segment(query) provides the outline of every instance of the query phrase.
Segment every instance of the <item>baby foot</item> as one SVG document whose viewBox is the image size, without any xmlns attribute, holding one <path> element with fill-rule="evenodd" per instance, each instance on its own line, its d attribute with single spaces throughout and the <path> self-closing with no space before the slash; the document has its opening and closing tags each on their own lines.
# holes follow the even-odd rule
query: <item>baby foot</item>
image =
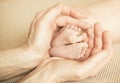
<svg viewBox="0 0 120 83">
<path fill-rule="evenodd" d="M 85 52 L 88 46 L 88 44 L 86 43 L 75 43 L 73 44 L 60 46 L 58 47 L 52 47 L 49 51 L 49 52 L 51 56 L 64 58 L 71 59 L 77 59 L 77 60 L 84 57 Z"/>
<path fill-rule="evenodd" d="M 61 46 L 73 43 L 75 43 L 83 41 L 87 38 L 86 33 L 83 33 L 81 29 L 73 25 L 69 25 L 66 27 L 64 27 L 57 33 L 52 41 L 51 45 L 54 46 Z"/>
</svg>

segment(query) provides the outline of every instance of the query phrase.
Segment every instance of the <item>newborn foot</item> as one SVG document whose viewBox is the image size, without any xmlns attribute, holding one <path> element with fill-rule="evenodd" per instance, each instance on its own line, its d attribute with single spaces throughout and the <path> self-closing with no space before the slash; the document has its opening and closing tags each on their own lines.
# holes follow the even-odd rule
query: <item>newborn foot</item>
<svg viewBox="0 0 120 83">
<path fill-rule="evenodd" d="M 80 28 L 77 27 L 73 25 L 68 25 L 68 26 L 61 29 L 55 36 L 51 44 L 53 46 L 61 46 L 73 43 L 75 43 L 83 41 L 87 38 L 86 33 L 83 33 Z"/>
<path fill-rule="evenodd" d="M 52 47 L 49 51 L 50 55 L 52 56 L 65 58 L 70 59 L 77 59 L 77 60 L 84 57 L 85 52 L 88 46 L 88 44 L 86 43 L 73 43 L 75 44 L 65 45 L 57 47 Z"/>
</svg>

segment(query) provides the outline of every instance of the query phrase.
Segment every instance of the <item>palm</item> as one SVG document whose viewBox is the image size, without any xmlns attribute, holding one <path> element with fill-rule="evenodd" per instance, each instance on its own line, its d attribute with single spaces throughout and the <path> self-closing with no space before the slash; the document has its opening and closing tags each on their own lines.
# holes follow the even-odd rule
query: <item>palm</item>
<svg viewBox="0 0 120 83">
<path fill-rule="evenodd" d="M 54 57 L 50 57 L 42 61 L 36 69 L 36 70 L 31 73 L 33 74 L 28 75 L 28 78 L 24 80 L 27 82 L 29 82 L 29 80 L 34 82 L 37 81 L 37 82 L 41 82 L 42 79 L 40 79 L 39 78 L 40 75 L 42 78 L 43 72 L 45 76 L 46 77 L 51 77 L 52 82 L 48 82 L 50 83 L 54 83 L 68 80 L 80 80 L 90 76 L 92 76 L 99 72 L 102 67 L 105 66 L 106 63 L 111 59 L 112 55 L 112 44 L 110 36 L 111 35 L 107 32 L 102 32 L 100 25 L 96 24 L 98 25 L 95 25 L 96 29 L 95 27 L 95 36 L 94 40 L 95 39 L 93 51 L 91 53 L 91 57 L 90 57 L 86 60 L 82 62 L 79 62 L 74 60 L 70 60 Z M 100 33 L 96 33 L 97 31 L 98 29 Z M 34 78 L 38 78 L 39 80 L 35 80 Z M 101 45 L 100 43 L 101 41 Z M 49 78 L 47 78 L 45 78 L 47 79 Z M 49 54 L 48 55 L 49 57 Z M 45 73 L 46 72 L 48 73 Z"/>
<path fill-rule="evenodd" d="M 86 60 L 83 62 L 79 62 L 72 60 L 63 59 L 59 58 L 51 57 L 50 58 L 48 53 L 47 53 L 50 46 L 51 39 L 54 32 L 51 32 L 50 28 L 51 27 L 53 27 L 52 31 L 53 30 L 55 30 L 53 26 L 51 26 L 51 21 L 53 22 L 55 21 L 55 25 L 53 23 L 54 26 L 56 25 L 59 26 L 63 26 L 69 23 L 71 24 L 78 25 L 82 28 L 88 28 L 88 24 L 86 27 L 86 24 L 81 22 L 78 22 L 77 20 L 67 16 L 60 17 L 60 19 L 56 21 L 54 19 L 58 16 L 59 16 L 58 11 L 59 13 L 61 9 L 60 8 L 56 6 L 56 8 L 54 8 L 48 13 L 45 15 L 48 15 L 47 18 L 48 17 L 51 19 L 49 25 L 46 26 L 46 25 L 44 26 L 48 28 L 46 30 L 45 28 L 46 33 L 51 33 L 50 34 L 49 38 L 48 36 L 47 38 L 46 34 L 44 35 L 44 27 L 40 26 L 36 26 L 38 27 L 37 28 L 42 27 L 41 29 L 35 30 L 33 28 L 33 32 L 35 31 L 35 35 L 33 34 L 30 39 L 33 39 L 33 43 L 31 44 L 35 45 L 35 48 L 37 45 L 37 48 L 42 54 L 43 57 L 44 55 L 48 56 L 49 58 L 44 59 L 34 71 L 25 78 L 25 80 L 27 83 L 29 82 L 48 83 L 40 81 L 42 80 L 48 81 L 45 79 L 51 78 L 53 77 L 52 81 L 53 81 L 56 83 L 56 79 L 59 82 L 66 80 L 68 80 L 72 78 L 74 80 L 78 79 L 82 79 L 92 75 L 95 73 L 105 65 L 111 56 L 107 56 L 112 53 L 111 48 L 111 38 L 109 38 L 109 33 L 104 32 L 103 34 L 100 26 L 96 26 L 94 34 L 95 38 L 92 37 L 94 36 L 90 36 L 92 41 L 92 42 L 90 41 L 88 42 L 92 43 L 90 49 L 94 48 L 93 49 L 92 53 L 91 51 L 90 53 L 91 49 L 88 53 L 90 55 L 91 53 L 91 57 L 90 57 Z M 71 10 L 67 12 L 64 11 L 59 14 L 63 13 L 68 15 L 72 15 L 74 17 L 78 17 L 78 14 L 73 13 L 76 11 L 73 11 L 68 8 L 67 9 Z M 41 20 L 40 17 L 42 16 L 38 15 L 39 19 L 37 22 L 38 25 L 42 25 L 40 24 L 39 24 Z M 48 19 L 41 19 L 44 20 L 42 23 L 47 22 L 45 21 L 50 19 Z M 46 17 L 43 12 L 43 15 L 43 17 Z M 62 21 L 60 20 L 64 18 L 64 21 Z M 50 17 L 54 15 L 55 15 L 54 18 L 52 17 Z M 36 25 L 36 21 L 35 19 L 35 23 Z M 45 38 L 45 40 L 44 41 L 44 36 Z M 94 40 L 96 42 L 93 42 Z M 35 28 L 36 28 L 36 27 L 32 27 Z M 34 24 L 33 26 L 35 26 Z M 103 62 L 104 60 L 104 64 Z M 39 33 L 41 34 L 38 34 Z M 43 50 L 40 50 L 41 49 Z M 100 66 L 97 66 L 98 65 Z M 43 79 L 42 78 L 43 76 Z"/>
<path fill-rule="evenodd" d="M 94 41 L 95 41 L 93 46 L 94 46 L 90 54 L 91 57 L 87 58 L 89 59 L 83 62 L 79 62 L 71 60 L 61 59 L 52 61 L 50 62 L 54 64 L 54 67 L 57 71 L 58 77 L 56 78 L 59 78 L 60 77 L 61 82 L 62 81 L 71 79 L 70 80 L 74 79 L 73 80 L 79 79 L 80 80 L 87 77 L 96 75 L 103 67 L 104 66 L 106 65 L 111 58 L 112 56 L 112 44 L 111 40 L 112 41 L 109 33 L 107 32 L 103 32 L 100 24 L 95 24 L 94 29 Z M 63 65 L 65 62 L 65 66 Z M 63 79 L 61 79 L 62 78 L 63 76 Z M 66 76 L 66 80 L 65 78 Z"/>
</svg>

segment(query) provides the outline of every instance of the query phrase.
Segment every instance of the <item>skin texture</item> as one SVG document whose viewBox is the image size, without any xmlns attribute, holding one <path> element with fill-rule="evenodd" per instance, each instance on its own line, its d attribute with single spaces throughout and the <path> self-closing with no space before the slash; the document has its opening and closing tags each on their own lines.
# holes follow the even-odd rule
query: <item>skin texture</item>
<svg viewBox="0 0 120 83">
<path fill-rule="evenodd" d="M 73 25 L 69 25 L 65 27 L 64 27 L 57 32 L 53 38 L 51 44 L 52 46 L 49 51 L 49 54 L 54 57 L 58 57 L 70 59 L 78 59 L 78 60 L 82 57 L 84 57 L 85 52 L 88 46 L 87 42 L 86 39 L 87 41 L 87 36 L 85 32 L 84 32 L 79 28 Z"/>
<path fill-rule="evenodd" d="M 83 7 L 91 16 L 89 17 L 87 22 L 91 24 L 93 24 L 97 21 L 99 21 L 103 26 L 104 27 L 103 30 L 107 30 L 111 32 L 112 40 L 113 43 L 116 44 L 114 43 L 118 43 L 120 42 L 120 38 L 119 34 L 120 35 L 119 31 L 118 31 L 120 26 L 119 23 L 120 15 L 120 11 L 118 11 L 120 8 L 120 0 L 105 0 L 97 3 L 93 3 L 89 5 L 84 5 Z M 81 7 L 80 5 L 78 6 L 75 7 L 78 9 L 78 10 L 82 8 Z"/>
<path fill-rule="evenodd" d="M 32 82 L 30 83 L 35 82 L 39 82 L 54 83 L 58 83 L 62 81 L 69 80 L 69 79 L 72 80 L 80 80 L 90 76 L 92 76 L 99 72 L 100 69 L 105 66 L 106 63 L 111 59 L 112 55 L 112 45 L 110 33 L 106 31 L 102 31 L 101 24 L 97 23 L 96 23 L 94 27 L 94 32 L 91 34 L 95 34 L 94 35 L 93 41 L 95 41 L 93 47 L 93 49 L 91 53 L 91 57 L 89 58 L 85 61 L 81 62 L 76 62 L 78 61 L 64 59 L 58 58 L 52 58 L 50 57 L 46 59 L 41 63 L 40 63 L 38 67 L 21 81 L 19 82 L 23 83 Z M 102 45 L 101 43 L 99 47 L 99 42 L 102 42 Z M 95 33 L 98 32 L 100 33 Z M 101 34 L 102 32 L 102 36 Z M 65 67 L 64 65 L 65 63 Z M 97 49 L 94 49 L 95 48 Z M 70 69 L 72 70 L 69 70 Z M 52 78 L 49 78 L 50 77 Z M 40 78 L 42 79 L 39 79 Z"/>
<path fill-rule="evenodd" d="M 1 25 L 0 32 L 0 47 L 1 49 L 5 49 L 12 48 L 20 46 L 26 41 L 30 25 L 30 24 L 36 13 L 37 12 L 44 9 L 53 4 L 57 2 L 53 1 L 50 3 L 46 3 L 48 2 L 47 0 L 43 1 L 39 0 L 33 1 L 34 0 L 29 1 L 31 0 L 0 0 L 0 13 L 1 11 L 0 18 L 0 27 Z M 98 22 L 102 23 L 103 27 L 104 27 L 103 30 L 107 30 L 110 31 L 113 39 L 113 41 L 115 44 L 118 40 L 118 44 L 120 39 L 119 27 L 120 27 L 119 23 L 120 15 L 120 11 L 118 11 L 120 8 L 120 0 L 99 0 L 96 2 L 95 0 L 89 1 L 80 0 L 75 2 L 74 0 L 71 1 L 67 0 L 61 0 L 67 4 L 65 5 L 70 5 L 76 8 L 80 11 L 84 10 L 85 8 L 85 12 L 89 12 L 93 17 L 89 19 L 92 21 L 88 21 L 86 22 L 90 22 L 95 20 L 92 18 L 96 18 Z M 25 5 L 29 3 L 29 5 Z M 86 2 L 85 3 L 85 4 L 82 3 Z M 86 3 L 87 1 L 88 3 L 88 4 Z M 44 5 L 39 5 L 42 4 Z M 63 19 L 62 21 L 64 21 Z M 74 3 L 71 3 L 72 2 Z M 90 3 L 92 4 L 89 4 Z M 6 5 L 7 4 L 9 5 Z"/>
<path fill-rule="evenodd" d="M 62 26 L 64 26 L 69 23 L 79 27 L 81 27 L 81 29 L 88 30 L 89 25 L 87 23 L 80 21 L 76 20 L 82 18 L 82 14 L 81 14 L 72 8 L 70 7 L 68 7 L 62 4 L 58 4 L 48 9 L 38 13 L 34 19 L 31 25 L 28 40 L 24 46 L 22 48 L 23 52 L 22 52 L 17 49 L 16 48 L 13 54 L 13 50 L 9 50 L 10 53 L 11 51 L 12 56 L 13 57 L 9 58 L 9 53 L 5 51 L 0 53 L 4 55 L 2 58 L 1 62 L 2 66 L 0 64 L 0 69 L 3 69 L 3 66 L 9 66 L 11 69 L 8 68 L 8 70 L 5 69 L 1 72 L 0 73 L 1 79 L 5 79 L 6 78 L 11 77 L 9 72 L 13 72 L 12 73 L 13 76 L 21 74 L 22 72 L 19 71 L 24 70 L 28 71 L 36 67 L 36 65 L 38 65 L 37 68 L 22 80 L 21 79 L 20 83 L 26 83 L 31 82 L 31 83 L 35 82 L 45 83 L 55 83 L 71 79 L 76 80 L 76 79 L 80 80 L 87 77 L 91 76 L 95 74 L 109 61 L 112 56 L 112 52 L 111 48 L 112 48 L 111 38 L 109 32 L 105 32 L 105 31 L 99 33 L 102 33 L 102 38 L 99 34 L 96 39 L 96 30 L 93 32 L 94 36 L 93 41 L 95 41 L 95 43 L 91 42 L 93 43 L 93 48 L 92 53 L 90 58 L 83 62 L 79 62 L 72 60 L 65 59 L 59 58 L 51 58 L 48 53 L 48 51 L 50 47 L 50 43 L 52 39 L 54 33 L 57 27 Z M 6 60 L 7 64 L 3 64 L 4 63 L 6 58 L 10 60 L 13 60 L 13 58 L 18 59 L 18 60 L 14 62 L 18 62 L 17 67 L 16 64 L 11 62 L 10 65 L 8 60 Z M 98 43 L 99 42 L 101 42 L 101 41 L 97 41 L 98 40 L 95 40 L 99 38 L 103 41 L 102 42 L 101 46 L 102 48 L 97 47 Z M 94 28 L 97 27 L 97 28 L 101 25 L 98 23 L 95 24 Z M 20 57 L 24 52 L 26 55 L 26 57 Z M 29 50 L 31 50 L 26 53 L 26 49 L 28 48 Z M 25 62 L 23 67 L 23 62 L 21 65 L 21 63 L 23 61 Z M 12 69 L 11 64 L 15 69 L 11 70 Z M 98 49 L 94 49 L 96 46 L 97 48 Z M 29 67 L 26 66 L 29 64 L 29 66 Z M 40 57 L 39 59 L 38 61 L 38 57 Z M 61 20 L 65 19 L 64 20 L 64 21 Z M 5 54 L 2 53 L 7 53 Z M 18 57 L 15 56 L 17 55 Z M 17 61 L 20 60 L 21 60 L 21 61 Z M 32 65 L 30 65 L 31 64 L 32 62 Z M 9 77 L 4 77 L 7 76 Z M 47 32 L 47 36 L 46 34 Z M 33 62 L 34 60 L 34 64 Z M 39 66 L 38 64 L 39 62 Z M 66 64 L 66 68 L 65 66 Z"/>
<path fill-rule="evenodd" d="M 91 54 L 92 54 L 90 58 L 89 57 L 86 61 L 82 62 L 78 62 L 73 60 L 64 59 L 60 58 L 53 58 L 55 57 L 51 58 L 52 57 L 48 58 L 41 63 L 39 65 L 36 69 L 27 76 L 21 81 L 19 82 L 22 83 L 27 83 L 38 82 L 55 83 L 61 83 L 62 81 L 71 80 L 79 80 L 92 76 L 96 75 L 102 67 L 104 67 L 109 60 L 111 59 L 112 55 L 112 45 L 110 33 L 106 31 L 102 31 L 101 25 L 98 23 L 96 23 L 94 29 L 95 29 L 94 34 L 95 35 L 94 39 L 95 41 L 94 48 L 97 48 L 93 50 Z M 98 32 L 99 29 L 100 30 L 99 33 L 95 33 Z M 99 42 L 103 42 L 100 44 L 99 46 Z M 101 34 L 102 32 L 102 36 Z M 52 78 L 49 78 L 50 77 Z M 40 79 L 41 78 L 43 79 Z"/>
<path fill-rule="evenodd" d="M 66 25 L 68 26 L 64 27 L 57 32 L 55 34 L 51 43 L 52 46 L 56 46 L 56 47 L 65 45 L 73 43 L 81 42 L 86 40 L 87 38 L 87 36 L 85 32 L 80 29 L 80 28 L 73 25 Z"/>
<path fill-rule="evenodd" d="M 19 48 L 15 48 L 11 49 L 0 50 L 0 80 L 8 79 L 8 78 L 22 74 L 31 70 L 34 68 L 41 62 L 46 58 L 50 56 L 48 56 L 48 51 L 50 47 L 50 43 L 52 39 L 54 33 L 57 28 L 57 27 L 66 25 L 67 23 L 72 24 L 80 27 L 84 29 L 86 29 L 90 26 L 86 23 L 81 21 L 76 20 L 79 19 L 82 17 L 85 17 L 85 15 L 72 8 L 61 4 L 58 4 L 46 10 L 40 12 L 36 14 L 35 18 L 34 19 L 31 24 L 30 29 L 27 40 L 24 45 L 20 46 Z M 51 17 L 52 15 L 52 19 Z M 49 18 L 51 19 L 48 19 Z M 62 21 L 63 20 L 65 21 Z"/>
</svg>

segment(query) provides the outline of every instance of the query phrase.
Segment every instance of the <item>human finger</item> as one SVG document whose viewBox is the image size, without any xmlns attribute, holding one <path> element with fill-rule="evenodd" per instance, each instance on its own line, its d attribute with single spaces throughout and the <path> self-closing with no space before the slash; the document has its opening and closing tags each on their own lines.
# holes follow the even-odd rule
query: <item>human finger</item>
<svg viewBox="0 0 120 83">
<path fill-rule="evenodd" d="M 42 17 L 46 11 L 47 10 L 42 10 L 44 11 L 39 11 L 41 12 L 37 13 L 36 14 L 32 21 L 30 25 L 29 34 L 28 32 L 28 37 L 32 36 L 30 35 L 34 33 L 34 29 L 37 27 L 34 27 L 37 20 L 41 18 L 39 17 Z"/>
<path fill-rule="evenodd" d="M 108 56 L 107 58 L 103 60 L 100 64 L 97 65 L 95 69 L 93 69 L 93 71 L 89 74 L 92 76 L 96 75 L 110 60 L 113 55 L 112 52 L 113 52 L 112 49 L 112 39 L 110 33 L 108 31 L 104 31 L 103 34 L 103 39 L 102 37 L 103 43 L 103 51 L 102 51 L 104 55 L 105 53 L 103 52 L 107 52 Z"/>
<path fill-rule="evenodd" d="M 88 28 L 86 34 L 87 32 L 88 40 L 88 47 L 85 53 L 84 58 L 81 58 L 80 61 L 84 61 L 85 60 L 92 55 L 91 54 L 91 53 L 94 46 L 94 30 L 92 28 Z"/>
<path fill-rule="evenodd" d="M 94 54 L 102 50 L 102 33 L 103 33 L 102 29 L 102 25 L 100 23 L 96 23 L 94 26 L 94 45 L 93 49 L 92 54 Z"/>
<path fill-rule="evenodd" d="M 58 16 L 62 14 L 65 15 L 70 16 L 74 18 L 78 18 L 78 19 L 83 17 L 87 17 L 87 14 L 82 12 L 80 12 L 74 8 L 67 6 L 61 3 L 57 3 L 57 4 L 47 9 L 46 14 L 48 15 L 45 15 L 49 17 L 50 14 L 50 17 L 53 16 L 57 17 Z M 38 15 L 39 15 L 39 14 L 38 13 Z M 54 18 L 53 17 L 53 19 L 54 19 Z"/>
<path fill-rule="evenodd" d="M 84 78 L 95 75 L 95 74 L 99 72 L 102 67 L 107 63 L 108 56 L 109 56 L 107 52 L 105 51 L 101 51 L 103 52 L 100 52 L 89 58 L 85 61 L 83 62 L 83 66 L 81 67 L 83 70 L 83 71 L 79 73 L 83 76 L 80 77 Z M 103 62 L 105 63 L 102 63 Z"/>
<path fill-rule="evenodd" d="M 65 78 L 61 78 L 65 80 L 63 81 L 70 80 L 80 80 L 88 77 L 91 76 L 91 72 L 93 72 L 96 67 L 98 67 L 99 64 L 101 64 L 101 62 L 105 60 L 106 58 L 107 60 L 108 55 L 106 51 L 102 52 L 100 52 L 94 56 L 93 56 L 85 61 L 83 62 L 78 62 L 74 60 L 61 59 L 60 61 L 55 64 L 59 66 L 56 68 L 60 68 L 58 70 L 60 69 L 61 71 L 57 72 L 57 74 L 62 75 L 57 77 L 67 77 Z M 64 67 L 64 63 L 66 63 L 66 66 L 65 64 L 66 67 Z M 103 63 L 102 65 L 104 66 Z"/>
<path fill-rule="evenodd" d="M 65 26 L 69 24 L 71 24 L 83 29 L 89 28 L 91 26 L 87 23 L 82 21 L 80 21 L 74 18 L 69 16 L 62 15 L 60 16 L 56 19 L 56 24 L 60 26 Z"/>
<path fill-rule="evenodd" d="M 90 76 L 94 76 L 99 73 L 102 68 L 110 61 L 111 57 L 110 55 L 110 58 L 109 55 L 108 51 L 103 51 L 103 54 L 107 54 L 108 56 L 108 57 L 107 57 L 104 59 L 103 60 L 100 64 L 96 65 L 96 66 L 88 75 L 88 76 L 92 77 Z"/>
<path fill-rule="evenodd" d="M 111 37 L 110 32 L 106 31 L 104 31 L 103 36 L 103 50 L 112 50 L 112 38 Z"/>
<path fill-rule="evenodd" d="M 53 22 L 58 16 L 63 15 L 70 16 L 74 18 L 78 18 L 77 19 L 81 17 L 82 16 L 80 12 L 77 11 L 73 8 L 66 6 L 62 4 L 58 4 L 54 6 L 50 9 L 49 8 L 49 12 L 48 10 L 46 14 L 45 14 L 43 19 L 47 22 L 44 23 L 48 24 L 52 24 L 50 23 Z M 85 26 L 85 28 L 86 28 L 86 27 Z"/>
</svg>

